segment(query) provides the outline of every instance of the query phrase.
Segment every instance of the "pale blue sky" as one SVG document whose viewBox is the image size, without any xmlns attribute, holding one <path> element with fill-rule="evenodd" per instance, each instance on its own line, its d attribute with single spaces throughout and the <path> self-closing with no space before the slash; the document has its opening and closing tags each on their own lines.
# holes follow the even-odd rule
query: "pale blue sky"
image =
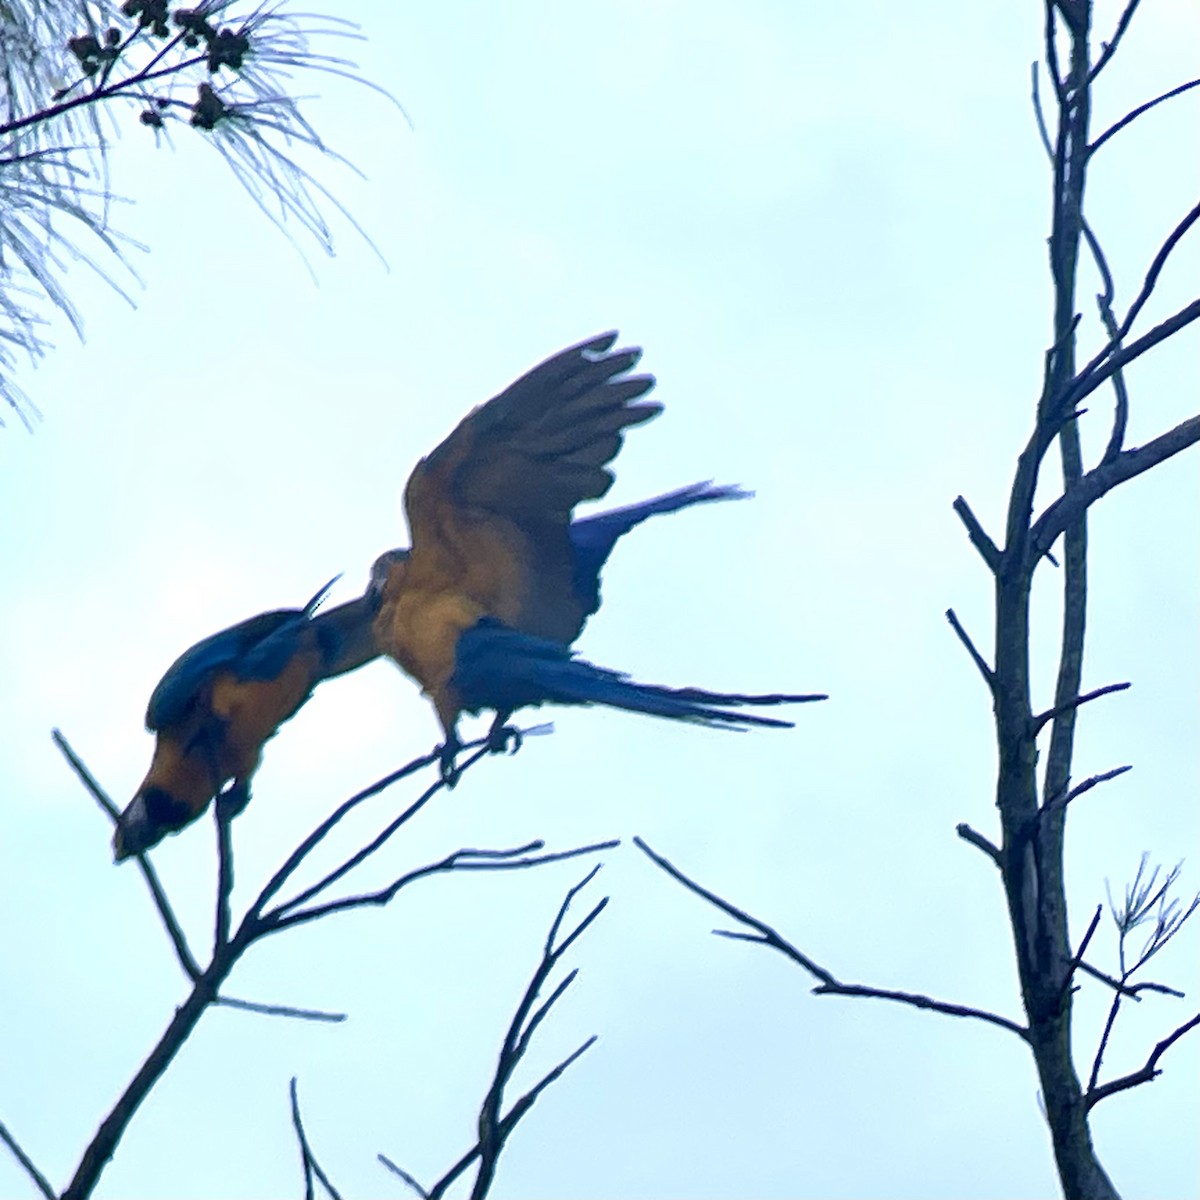
<svg viewBox="0 0 1200 1200">
<path fill-rule="evenodd" d="M 149 763 L 144 701 L 167 664 L 198 637 L 266 608 L 299 603 L 341 569 L 335 601 L 358 593 L 376 553 L 403 540 L 398 497 L 409 470 L 469 409 L 558 347 L 613 326 L 645 349 L 666 413 L 627 439 L 612 504 L 710 477 L 757 489 L 756 500 L 660 519 L 624 540 L 605 575 L 606 606 L 579 643 L 591 659 L 662 684 L 830 692 L 829 704 L 796 710 L 796 730 L 731 736 L 604 712 L 553 713 L 558 732 L 477 770 L 413 824 L 373 881 L 465 846 L 510 846 L 540 836 L 555 848 L 638 833 L 701 880 L 757 914 L 841 976 L 1019 1014 L 1002 894 L 988 862 L 953 835 L 959 820 L 993 832 L 991 715 L 984 689 L 942 617 L 952 604 L 983 646 L 990 641 L 988 580 L 949 506 L 961 491 L 997 537 L 1011 470 L 1029 429 L 1048 332 L 1048 180 L 1027 97 L 1042 24 L 1039 6 L 622 2 L 396 5 L 360 0 L 339 9 L 364 25 L 363 71 L 402 100 L 414 127 L 368 91 L 322 82 L 310 116 L 368 179 L 325 173 L 391 264 L 387 273 L 347 227 L 332 261 L 313 259 L 319 285 L 202 146 L 157 155 L 132 123 L 115 158 L 115 185 L 138 199 L 124 226 L 150 245 L 135 312 L 79 271 L 70 280 L 88 329 L 19 380 L 45 413 L 32 437 L 13 424 L 0 435 L 0 503 L 9 514 L 0 656 L 5 799 L 0 1115 L 58 1185 L 183 996 L 183 983 L 135 868 L 110 865 L 108 827 L 48 740 L 58 725 L 118 801 L 126 801 Z M 1032 1063 L 1014 1038 L 991 1028 L 869 1002 L 810 997 L 808 978 L 767 952 L 709 937 L 717 915 L 673 885 L 626 843 L 590 888 L 613 903 L 571 958 L 582 974 L 542 1032 L 526 1080 L 595 1031 L 602 1040 L 536 1107 L 509 1145 L 495 1197 L 1034 1197 L 1057 1191 Z M 377 911 L 274 938 L 250 953 L 229 986 L 236 995 L 350 1012 L 336 1028 L 212 1012 L 137 1118 L 97 1194 L 111 1197 L 297 1195 L 300 1186 L 285 1087 L 296 1073 L 312 1142 L 347 1196 L 406 1195 L 374 1161 L 381 1150 L 429 1183 L 468 1147 L 500 1040 L 563 893 L 587 868 L 571 864 L 519 875 L 432 880 Z M 1081 799 L 1070 825 L 1068 866 L 1074 931 L 1147 850 L 1198 888 L 1199 470 L 1193 451 L 1095 507 L 1087 687 L 1130 678 L 1135 688 L 1086 710 L 1076 777 L 1131 761 L 1133 773 Z M 253 888 L 340 798 L 433 745 L 437 724 L 413 687 L 386 662 L 329 685 L 269 746 L 250 809 L 237 823 L 239 896 Z M 1093 163 L 1088 206 L 1127 304 L 1162 236 L 1196 199 L 1195 99 L 1148 116 Z M 1127 1197 L 1194 1197 L 1200 1036 L 1171 1050 L 1162 1079 L 1095 1110 L 1101 1159 Z M 1094 128 L 1194 73 L 1200 21 L 1192 4 L 1160 1 L 1140 13 L 1096 97 Z M 1144 441 L 1196 411 L 1195 331 L 1132 369 L 1130 443 Z M 1152 1043 L 1193 1013 L 1200 982 L 1194 929 L 1154 965 L 1188 1000 L 1150 999 L 1123 1017 L 1108 1061 L 1115 1072 L 1141 1065 Z M 166 842 L 154 859 L 200 948 L 209 927 L 213 839 L 206 823 Z M 1146 327 L 1193 296 L 1200 254 L 1183 246 L 1145 314 Z M 1085 985 L 1077 1029 L 1085 1070 L 1109 997 Z M 1036 642 L 1051 650 L 1058 615 L 1049 570 L 1041 578 Z M 1106 439 L 1109 396 L 1098 392 L 1082 428 L 1092 462 Z M 25 1194 L 21 1172 L 0 1154 L 0 1195 Z M 1103 927 L 1093 957 L 1111 965 L 1112 933 Z M 416 793 L 403 787 L 378 804 L 387 813 Z"/>
</svg>

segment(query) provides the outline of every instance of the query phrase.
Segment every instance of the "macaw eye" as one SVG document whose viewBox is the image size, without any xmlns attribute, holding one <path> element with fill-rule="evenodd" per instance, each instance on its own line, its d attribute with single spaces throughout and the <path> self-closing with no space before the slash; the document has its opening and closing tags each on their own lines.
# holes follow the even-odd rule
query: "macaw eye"
<svg viewBox="0 0 1200 1200">
<path fill-rule="evenodd" d="M 384 553 L 377 558 L 371 569 L 370 582 L 370 588 L 377 592 L 382 591 L 394 569 L 408 562 L 412 553 L 407 549 L 394 549 Z"/>
</svg>

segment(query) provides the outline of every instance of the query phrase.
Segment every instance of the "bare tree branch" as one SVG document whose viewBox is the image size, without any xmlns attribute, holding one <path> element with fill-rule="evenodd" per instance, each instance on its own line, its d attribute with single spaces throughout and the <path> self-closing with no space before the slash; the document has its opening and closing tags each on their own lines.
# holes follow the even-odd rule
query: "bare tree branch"
<svg viewBox="0 0 1200 1200">
<path fill-rule="evenodd" d="M 382 1153 L 377 1153 L 377 1160 L 413 1190 L 423 1200 L 428 1200 L 429 1194 L 415 1178 Z"/>
<path fill-rule="evenodd" d="M 56 1193 L 46 1178 L 38 1169 L 31 1159 L 25 1152 L 2 1121 L 0 1123 L 0 1138 L 27 1173 L 36 1187 L 47 1200 L 56 1200 Z"/>
<path fill-rule="evenodd" d="M 1107 695 L 1129 689 L 1132 685 L 1128 682 L 1121 682 L 1099 688 L 1075 698 L 1037 715 L 1033 719 L 1032 733 L 1036 736 L 1047 723 L 1065 712 L 1076 709 L 1084 704 Z"/>
<path fill-rule="evenodd" d="M 1055 23 L 1056 0 L 1044 0 L 1045 19 L 1044 28 L 1044 50 L 1048 74 L 1060 106 L 1066 103 L 1066 94 L 1058 58 Z"/>
<path fill-rule="evenodd" d="M 1059 796 L 1049 798 L 1043 805 L 1043 811 L 1052 811 L 1059 808 L 1065 808 L 1070 802 L 1099 785 L 1126 773 L 1134 768 L 1130 763 L 1108 771 L 1091 776 L 1080 784 Z"/>
<path fill-rule="evenodd" d="M 1200 441 L 1200 414 L 1186 420 L 1142 446 L 1124 451 L 1085 474 L 1040 516 L 1033 527 L 1032 552 L 1039 556 L 1051 547 L 1063 531 L 1094 503 L 1115 487 L 1147 471 Z M 1200 316 L 1200 300 L 1196 313 Z"/>
<path fill-rule="evenodd" d="M 981 834 L 965 823 L 959 823 L 956 827 L 956 832 L 958 836 L 980 850 L 992 860 L 993 864 L 999 867 L 1001 863 L 1000 849 L 985 836 Z"/>
<path fill-rule="evenodd" d="M 223 979 L 231 965 L 223 971 L 209 970 L 197 980 L 190 994 L 176 1011 L 166 1029 L 100 1127 L 85 1151 L 70 1183 L 62 1195 L 62 1200 L 86 1200 L 91 1194 L 99 1177 L 115 1153 L 120 1140 L 141 1104 L 178 1053 L 216 994 L 216 975 Z"/>
<path fill-rule="evenodd" d="M 1001 557 L 1001 553 L 974 514 L 964 497 L 960 495 L 954 501 L 952 507 L 966 528 L 972 545 L 976 548 L 992 573 L 996 573 Z"/>
<path fill-rule="evenodd" d="M 104 1120 L 86 1149 L 62 1200 L 84 1200 L 89 1196 L 143 1100 L 162 1076 L 207 1009 L 217 1004 L 273 1015 L 320 1020 L 337 1020 L 340 1014 L 320 1014 L 308 1009 L 266 1005 L 220 997 L 220 989 L 245 951 L 257 941 L 285 927 L 364 905 L 385 903 L 405 885 L 427 875 L 454 870 L 502 870 L 529 867 L 613 847 L 619 843 L 611 841 L 563 852 L 541 853 L 541 841 L 511 850 L 464 850 L 402 876 L 386 890 L 280 915 L 290 902 L 264 913 L 264 906 L 323 839 L 355 806 L 436 759 L 436 755 L 423 756 L 345 801 L 304 840 L 266 884 L 233 933 L 229 904 L 234 877 L 230 811 L 218 801 L 215 808 L 219 852 L 216 888 L 216 926 L 212 961 L 194 976 L 190 992 L 133 1079 Z M 88 790 L 114 821 L 118 811 L 59 732 L 54 739 Z M 439 778 L 399 819 L 390 822 L 388 836 L 443 786 Z M 165 924 L 175 921 L 160 887 L 150 888 Z M 481 739 L 479 751 L 462 765 L 464 771 L 487 754 L 486 739 Z M 148 879 L 154 879 L 147 861 L 142 862 Z M 377 837 L 368 849 L 384 844 Z"/>
<path fill-rule="evenodd" d="M 1080 946 L 1068 965 L 1063 984 L 1063 997 L 1071 987 L 1075 971 L 1080 968 L 1085 953 L 1099 925 L 1103 909 L 1102 905 L 1097 905 L 1092 919 L 1081 941 Z"/>
<path fill-rule="evenodd" d="M 318 1010 L 299 1008 L 292 1006 L 273 1005 L 220 995 L 213 1002 L 215 1006 L 222 1006 L 259 1014 L 323 1023 L 341 1023 L 348 1019 L 346 1013 L 334 1013 Z"/>
<path fill-rule="evenodd" d="M 987 663 L 962 625 L 953 609 L 947 609 L 945 614 L 948 621 L 961 642 L 968 652 L 988 687 L 990 691 L 995 691 L 995 676 L 993 670 Z"/>
<path fill-rule="evenodd" d="M 216 909 L 214 935 L 214 955 L 228 942 L 232 923 L 231 898 L 234 883 L 233 872 L 233 856 L 231 826 L 231 818 L 221 801 L 218 796 L 213 807 L 218 849 L 218 864 L 216 894 Z"/>
<path fill-rule="evenodd" d="M 1112 374 L 1115 398 L 1113 422 L 1109 440 L 1101 459 L 1102 463 L 1112 462 L 1123 449 L 1128 424 L 1129 400 L 1123 369 L 1119 367 Z M 1122 346 L 1121 336 L 1112 308 L 1111 278 L 1105 292 L 1096 296 L 1102 322 L 1116 353 L 1120 353 Z M 1098 264 L 1104 263 L 1102 252 L 1089 228 L 1085 226 L 1085 232 Z"/>
<path fill-rule="evenodd" d="M 1161 322 L 1144 335 L 1117 351 L 1112 342 L 1093 359 L 1068 387 L 1058 406 L 1061 412 L 1068 413 L 1118 371 L 1163 341 L 1175 335 L 1200 317 L 1200 297 Z"/>
<path fill-rule="evenodd" d="M 577 969 L 570 972 L 535 1011 L 534 1006 L 547 979 L 568 950 L 603 912 L 609 900 L 604 896 L 565 938 L 557 939 L 572 901 L 600 870 L 599 863 L 580 882 L 568 891 L 558 910 L 544 944 L 541 959 L 519 1003 L 505 1036 L 494 1075 L 479 1113 L 479 1140 L 428 1191 L 410 1174 L 381 1153 L 377 1159 L 425 1200 L 442 1200 L 448 1190 L 473 1163 L 479 1163 L 471 1194 L 472 1200 L 483 1200 L 494 1181 L 498 1159 L 509 1136 L 546 1088 L 555 1081 L 598 1040 L 593 1035 L 560 1062 L 503 1114 L 504 1093 L 537 1028 L 577 976 Z"/>
<path fill-rule="evenodd" d="M 1104 983 L 1125 997 L 1140 1003 L 1142 991 L 1150 991 L 1179 998 L 1186 996 L 1184 992 L 1156 982 L 1142 982 L 1132 985 L 1127 985 L 1087 963 L 1080 961 L 1079 969 L 1099 981 Z"/>
<path fill-rule="evenodd" d="M 549 1072 L 532 1088 L 518 1100 L 500 1122 L 500 1132 L 505 1139 L 547 1088 L 559 1079 L 571 1065 L 599 1040 L 594 1034 Z M 426 1193 L 418 1182 L 382 1154 L 377 1156 L 384 1164 L 428 1200 L 443 1200 L 448 1188 L 481 1156 L 481 1145 L 477 1143 Z M 472 1200 L 476 1197 L 473 1191 Z"/>
<path fill-rule="evenodd" d="M 1107 141 L 1127 126 L 1138 117 L 1162 103 L 1195 88 L 1200 86 L 1200 79 L 1193 79 L 1168 91 L 1137 107 L 1111 126 L 1091 143 L 1089 150 L 1089 156 L 1093 155 Z"/>
<path fill-rule="evenodd" d="M 1153 291 L 1170 255 L 1185 235 L 1200 219 L 1200 202 L 1198 202 L 1181 220 L 1168 236 L 1157 253 L 1146 275 L 1142 288 L 1132 304 L 1120 328 L 1121 339 L 1125 337 Z"/>
<path fill-rule="evenodd" d="M 1096 297 L 1099 313 L 1114 353 L 1119 353 L 1122 347 L 1122 337 L 1112 309 L 1115 297 L 1115 284 L 1108 262 L 1097 237 L 1081 211 L 1080 216 L 1081 232 L 1091 252 L 1102 281 L 1102 292 Z M 1122 450 L 1128 416 L 1128 396 L 1123 372 L 1119 367 L 1113 374 L 1115 397 L 1114 424 L 1102 461 L 1107 461 Z M 1041 142 L 1048 156 L 1053 161 L 1055 156 L 1040 99 L 1038 83 L 1038 63 L 1032 65 L 1032 101 Z"/>
<path fill-rule="evenodd" d="M 1157 1065 L 1159 1061 L 1168 1049 L 1190 1031 L 1200 1025 L 1200 1013 L 1198 1013 L 1157 1044 L 1144 1065 L 1141 1069 L 1096 1087 L 1090 1087 L 1083 1098 L 1088 1111 L 1102 1100 L 1117 1093 L 1151 1081 L 1161 1073 Z"/>
<path fill-rule="evenodd" d="M 974 1018 L 1008 1030 L 1027 1042 L 1029 1036 L 1024 1028 L 1008 1018 L 980 1009 L 937 1000 L 922 994 L 843 983 L 788 941 L 773 928 L 691 879 L 666 859 L 650 848 L 644 840 L 635 836 L 633 843 L 665 872 L 686 888 L 754 931 L 750 934 L 734 931 L 713 930 L 719 936 L 765 945 L 779 952 L 815 977 L 820 982 L 812 990 L 815 995 L 834 995 L 883 999 L 952 1016 Z"/>
<path fill-rule="evenodd" d="M 454 872 L 517 870 L 572 858 L 613 848 L 620 844 L 619 838 L 562 851 L 539 854 L 529 853 L 545 844 L 539 841 L 507 850 L 489 851 L 459 850 L 436 863 L 413 870 L 398 878 L 386 887 L 373 892 L 356 895 L 278 916 L 282 909 L 276 909 L 255 920 L 255 937 L 288 928 L 336 913 L 369 906 L 385 906 L 408 884 L 431 875 Z"/>
<path fill-rule="evenodd" d="M 292 1120 L 300 1150 L 305 1183 L 305 1200 L 313 1200 L 315 1193 L 313 1183 L 314 1176 L 319 1180 L 332 1200 L 341 1200 L 341 1196 L 320 1165 L 312 1151 L 303 1127 L 298 1100 L 297 1079 L 293 1075 L 289 1086 Z"/>
<path fill-rule="evenodd" d="M 1112 40 L 1107 43 L 1103 43 L 1103 49 L 1099 58 L 1088 74 L 1087 83 L 1089 87 L 1114 55 L 1138 7 L 1140 0 L 1129 0 L 1119 18 Z"/>
<path fill-rule="evenodd" d="M 291 854 L 263 888 L 251 912 L 257 914 L 281 888 L 307 857 L 348 814 L 364 802 L 385 790 L 395 783 L 438 760 L 437 749 L 416 759 L 358 792 L 344 802 L 311 832 Z M 477 754 L 462 766 L 464 771 L 479 758 Z"/>
<path fill-rule="evenodd" d="M 187 943 L 186 938 L 147 854 L 138 854 L 136 859 L 184 973 L 193 983 L 201 976 L 201 970 Z M 120 817 L 120 811 L 99 784 L 59 730 L 53 729 L 52 739 L 77 776 L 115 826 Z"/>
</svg>

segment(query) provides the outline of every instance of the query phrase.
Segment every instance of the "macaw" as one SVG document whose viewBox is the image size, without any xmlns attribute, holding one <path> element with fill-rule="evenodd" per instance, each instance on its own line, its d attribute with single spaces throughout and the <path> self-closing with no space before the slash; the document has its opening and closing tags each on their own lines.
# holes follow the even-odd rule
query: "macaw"
<svg viewBox="0 0 1200 1200">
<path fill-rule="evenodd" d="M 386 552 L 373 565 L 371 587 L 380 603 L 374 627 L 378 647 L 421 685 L 433 704 L 445 735 L 440 756 L 443 779 L 455 783 L 459 715 L 488 709 L 497 713 L 488 736 L 492 750 L 504 749 L 515 735 L 506 725 L 515 709 L 545 704 L 606 705 L 714 727 L 789 727 L 792 722 L 734 710 L 744 706 L 804 702 L 824 696 L 788 694 L 751 695 L 645 685 L 576 657 L 570 647 L 599 603 L 599 573 L 618 536 L 650 515 L 717 497 L 703 483 L 624 509 L 572 522 L 572 511 L 579 502 L 604 496 L 614 479 L 607 466 L 621 447 L 624 431 L 660 413 L 659 403 L 639 400 L 655 385 L 653 376 L 627 374 L 640 360 L 640 348 L 611 351 L 617 336 L 614 331 L 577 344 L 539 364 L 485 404 L 473 410 L 411 474 L 404 493 L 412 549 Z M 713 489 L 725 496 L 739 489 Z"/>
<path fill-rule="evenodd" d="M 379 603 L 371 592 L 321 613 L 315 612 L 336 580 L 330 581 L 301 609 L 282 609 L 259 614 L 198 642 L 173 662 L 150 696 L 145 721 L 147 730 L 158 735 L 150 770 L 117 823 L 113 841 L 116 862 L 147 851 L 169 833 L 177 832 L 201 816 L 214 796 L 232 817 L 249 802 L 251 780 L 260 763 L 264 744 L 304 705 L 318 682 L 354 669 L 379 655 L 371 627 Z"/>
</svg>

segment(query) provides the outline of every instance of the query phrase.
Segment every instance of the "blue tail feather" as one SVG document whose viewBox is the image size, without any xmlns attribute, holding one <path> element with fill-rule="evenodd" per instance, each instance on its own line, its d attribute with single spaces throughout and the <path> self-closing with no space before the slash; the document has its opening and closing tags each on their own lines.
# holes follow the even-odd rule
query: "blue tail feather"
<svg viewBox="0 0 1200 1200">
<path fill-rule="evenodd" d="M 597 666 L 575 656 L 567 645 L 526 635 L 486 619 L 459 637 L 453 684 L 467 712 L 489 709 L 505 712 L 544 704 L 579 705 L 597 704 L 715 727 L 792 727 L 793 722 L 734 710 L 744 706 L 773 705 L 825 699 L 821 695 L 780 694 L 755 695 L 712 692 L 696 688 L 675 689 L 633 682 L 625 674 Z"/>
</svg>

